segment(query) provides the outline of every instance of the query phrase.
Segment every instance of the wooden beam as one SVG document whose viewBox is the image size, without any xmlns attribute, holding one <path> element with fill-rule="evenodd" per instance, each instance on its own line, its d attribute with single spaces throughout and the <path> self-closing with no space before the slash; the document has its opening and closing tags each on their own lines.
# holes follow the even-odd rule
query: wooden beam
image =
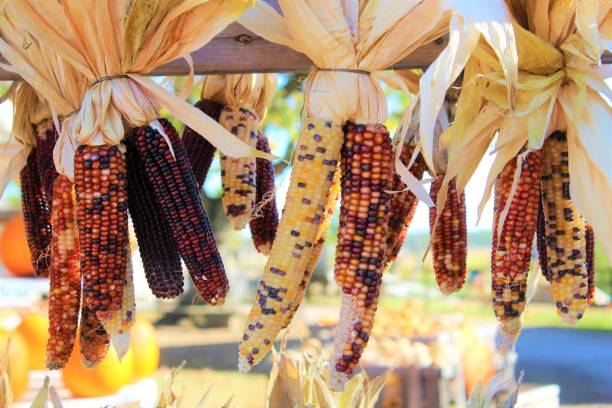
<svg viewBox="0 0 612 408">
<path fill-rule="evenodd" d="M 196 74 L 263 72 L 306 72 L 312 67 L 312 61 L 302 54 L 284 46 L 268 42 L 237 23 L 232 23 L 208 44 L 192 54 Z M 409 57 L 392 67 L 397 69 L 410 68 L 423 68 L 428 66 L 446 46 L 446 39 L 442 38 L 416 50 Z M 154 70 L 150 75 L 186 75 L 188 71 L 188 66 L 184 60 L 180 59 L 164 65 Z M 13 73 L 0 69 L 0 80 L 13 80 L 20 78 Z M 264 0 L 278 10 L 278 0 Z M 6 62 L 1 55 L 0 62 Z"/>
</svg>

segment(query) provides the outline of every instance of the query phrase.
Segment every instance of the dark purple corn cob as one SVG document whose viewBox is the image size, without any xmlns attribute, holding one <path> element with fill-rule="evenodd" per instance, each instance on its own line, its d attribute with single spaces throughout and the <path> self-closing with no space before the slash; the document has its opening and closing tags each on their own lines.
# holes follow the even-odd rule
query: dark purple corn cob
<svg viewBox="0 0 612 408">
<path fill-rule="evenodd" d="M 136 129 L 134 133 L 136 146 L 145 167 L 147 178 L 167 222 L 175 242 L 186 265 L 196 288 L 204 300 L 211 305 L 222 304 L 229 288 L 221 257 L 217 247 L 210 223 L 199 196 L 199 190 L 182 142 L 173 126 L 165 119 L 159 120 L 171 142 L 175 155 L 173 156 L 165 139 L 158 131 L 149 126 Z"/>
<path fill-rule="evenodd" d="M 42 187 L 48 202 L 52 204 L 53 190 L 54 182 L 58 175 L 53 158 L 53 152 L 58 136 L 54 123 L 51 119 L 47 119 L 40 122 L 36 125 L 37 149 L 37 159 Z"/>
<path fill-rule="evenodd" d="M 538 255 L 538 259 L 542 274 L 547 281 L 550 281 L 550 277 L 548 264 L 546 242 L 545 221 L 543 207 L 542 197 L 540 192 L 540 198 L 536 231 L 536 243 Z"/>
<path fill-rule="evenodd" d="M 594 295 L 596 286 L 595 283 L 595 244 L 594 233 L 591 225 L 586 224 L 585 230 L 586 250 L 586 263 L 588 278 L 588 300 L 589 304 L 592 304 L 594 300 Z"/>
<path fill-rule="evenodd" d="M 274 167 L 271 161 L 266 159 L 256 158 L 256 212 L 249 224 L 254 244 L 258 252 L 264 255 L 269 255 L 278 227 L 279 221 L 279 217 L 275 199 Z M 260 132 L 258 136 L 257 149 L 270 154 L 270 148 L 268 140 L 264 133 Z"/>
<path fill-rule="evenodd" d="M 183 276 L 179 252 L 155 195 L 147 179 L 145 167 L 142 162 L 134 141 L 134 137 L 125 138 L 128 178 L 128 206 L 137 240 L 140 254 L 149 288 L 156 297 L 169 299 L 180 295 L 183 291 Z"/>
<path fill-rule="evenodd" d="M 20 172 L 20 178 L 23 214 L 25 226 L 25 230 L 31 257 L 31 261 L 37 276 L 44 277 L 48 277 L 51 264 L 50 255 L 50 246 L 52 237 L 51 218 L 51 211 L 49 202 L 46 198 L 41 182 L 37 156 L 37 148 L 33 148 L 28 157 L 26 164 Z"/>
<path fill-rule="evenodd" d="M 191 128 L 186 127 L 183 133 L 182 139 L 185 150 L 199 188 L 200 190 L 204 183 L 214 157 L 216 149 L 213 145 Z M 209 100 L 204 99 L 196 103 L 195 106 L 216 121 L 219 121 L 220 114 L 223 108 L 222 104 Z"/>
</svg>

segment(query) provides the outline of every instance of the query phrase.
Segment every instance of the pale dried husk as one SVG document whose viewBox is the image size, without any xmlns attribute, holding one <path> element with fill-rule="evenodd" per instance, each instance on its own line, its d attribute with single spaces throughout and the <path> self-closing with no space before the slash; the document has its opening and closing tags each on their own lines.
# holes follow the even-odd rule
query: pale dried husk
<svg viewBox="0 0 612 408">
<path fill-rule="evenodd" d="M 279 0 L 282 16 L 264 2 L 259 2 L 238 20 L 247 28 L 270 41 L 288 46 L 308 56 L 315 63 L 306 79 L 304 113 L 307 117 L 334 121 L 340 124 L 350 121 L 358 123 L 384 123 L 387 118 L 387 107 L 385 95 L 379 85 L 379 79 L 410 91 L 398 75 L 383 70 L 404 58 L 419 47 L 441 36 L 446 30 L 451 13 L 442 0 L 413 0 L 401 2 L 383 0 L 363 2 L 356 1 L 326 2 L 311 0 Z M 407 169 L 398 168 L 399 173 L 410 188 L 424 201 L 429 201 L 427 193 L 421 184 L 408 177 Z"/>
<path fill-rule="evenodd" d="M 600 56 L 610 45 L 609 25 L 612 3 L 608 0 L 569 2 L 562 0 L 540 2 L 532 1 L 509 2 L 516 20 L 514 24 L 520 72 L 511 99 L 506 91 L 511 84 L 503 65 L 489 46 L 479 43 L 465 67 L 463 88 L 459 99 L 455 121 L 444 136 L 448 141 L 449 156 L 448 171 L 437 201 L 437 206 L 443 206 L 446 199 L 446 185 L 455 176 L 458 190 L 462 191 L 496 135 L 495 158 L 489 174 L 479 212 L 483 210 L 497 176 L 508 162 L 526 145 L 529 150 L 540 149 L 546 137 L 555 130 L 566 131 L 568 136 L 571 195 L 580 212 L 592 226 L 607 255 L 612 257 L 612 220 L 607 211 L 612 198 L 612 161 L 608 158 L 612 147 L 611 124 L 611 108 L 606 99 L 611 100 L 612 94 L 605 81 L 610 71 L 600 65 Z M 437 92 L 443 84 L 421 80 L 421 93 Z M 421 132 L 428 147 L 435 138 L 429 133 Z M 424 148 L 425 156 L 431 158 L 431 151 Z M 528 25 L 530 31 L 520 27 L 519 22 Z"/>
<path fill-rule="evenodd" d="M 275 74 L 229 74 L 227 75 L 209 75 L 204 78 L 202 90 L 202 99 L 206 99 L 214 101 L 226 106 L 250 108 L 256 112 L 261 120 L 265 117 L 267 109 L 275 93 L 276 89 L 277 79 Z"/>
<path fill-rule="evenodd" d="M 214 121 L 176 95 L 170 93 L 151 79 L 144 76 L 158 66 L 182 57 L 191 62 L 188 54 L 204 45 L 252 4 L 252 0 L 66 0 L 61 3 L 45 0 L 16 0 L 4 4 L 9 14 L 35 38 L 61 56 L 86 78 L 89 86 L 77 113 L 65 120 L 60 138 L 73 140 L 78 144 L 118 144 L 124 136 L 124 120 L 131 126 L 144 126 L 156 120 L 162 105 L 176 117 L 205 137 L 220 150 L 230 156 L 258 156 L 256 150 L 238 140 Z M 74 149 L 63 149 L 57 156 L 56 165 L 62 174 L 72 177 Z M 58 143 L 58 148 L 70 143 Z"/>
</svg>

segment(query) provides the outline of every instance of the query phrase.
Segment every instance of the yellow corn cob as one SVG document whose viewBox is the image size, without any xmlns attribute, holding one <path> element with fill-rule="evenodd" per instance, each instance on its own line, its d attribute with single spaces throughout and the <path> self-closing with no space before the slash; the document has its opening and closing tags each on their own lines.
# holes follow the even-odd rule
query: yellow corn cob
<svg viewBox="0 0 612 408">
<path fill-rule="evenodd" d="M 256 193 L 256 158 L 232 158 L 221 154 L 221 171 L 223 190 L 222 201 L 226 215 L 236 230 L 242 230 L 251 219 L 255 207 Z M 258 140 L 259 119 L 255 111 L 245 108 L 225 107 L 221 113 L 219 122 L 222 126 L 235 135 L 241 140 L 255 148 Z"/>
<path fill-rule="evenodd" d="M 302 281 L 301 281 L 295 298 L 293 307 L 287 317 L 286 321 L 282 327 L 285 328 L 290 324 L 294 315 L 302 301 L 305 295 L 307 287 L 317 264 L 323 249 L 328 232 L 331 225 L 331 220 L 336 207 L 337 202 L 340 195 L 340 180 L 341 172 L 339 166 L 334 175 L 334 179 L 330 191 L 324 214 L 318 232 L 311 258 L 304 272 Z"/>
<path fill-rule="evenodd" d="M 328 121 L 306 119 L 294 154 L 291 180 L 282 217 L 272 249 L 257 291 L 257 297 L 249 315 L 240 345 L 239 367 L 240 371 L 247 371 L 264 358 L 269 351 L 275 338 L 294 307 L 295 301 L 304 272 L 310 262 L 319 231 L 319 227 L 325 215 L 325 209 L 334 175 L 339 159 L 343 138 L 342 128 Z"/>
<path fill-rule="evenodd" d="M 570 195 L 570 181 L 568 165 L 568 151 L 566 135 L 562 132 L 555 132 L 548 137 L 543 146 L 542 180 L 543 205 L 545 224 L 548 268 L 553 298 L 556 304 L 558 313 L 565 322 L 574 323 L 582 317 L 588 304 L 588 285 L 586 229 L 585 221 L 575 207 Z"/>
</svg>

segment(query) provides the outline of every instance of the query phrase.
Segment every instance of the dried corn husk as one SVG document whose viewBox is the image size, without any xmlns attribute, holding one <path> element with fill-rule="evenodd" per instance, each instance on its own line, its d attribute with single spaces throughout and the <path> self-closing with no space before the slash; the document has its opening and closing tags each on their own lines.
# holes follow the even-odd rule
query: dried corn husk
<svg viewBox="0 0 612 408">
<path fill-rule="evenodd" d="M 510 2 L 518 54 L 519 76 L 511 99 L 505 94 L 510 84 L 505 65 L 499 63 L 491 49 L 480 42 L 465 67 L 463 88 L 459 99 L 455 121 L 443 137 L 448 140 L 449 162 L 443 189 L 445 193 L 439 195 L 437 204 L 442 207 L 446 199 L 445 185 L 456 176 L 458 190 L 462 191 L 498 131 L 495 160 L 491 168 L 479 210 L 481 212 L 489 196 L 496 177 L 510 159 L 516 156 L 525 143 L 529 149 L 540 149 L 546 137 L 554 130 L 566 131 L 568 136 L 571 183 L 571 195 L 581 213 L 594 228 L 608 256 L 612 256 L 612 221 L 608 213 L 608 205 L 612 200 L 612 163 L 609 159 L 612 143 L 609 130 L 611 108 L 608 102 L 612 96 L 612 92 L 605 82 L 610 70 L 600 66 L 600 56 L 610 45 L 611 2 L 606 0 L 571 2 L 556 0 L 542 2 L 530 1 Z M 421 120 L 424 155 L 431 160 L 433 133 L 424 129 L 431 129 L 433 111 L 421 110 Z M 424 77 L 421 81 L 421 93 L 437 92 L 448 85 Z M 443 67 L 447 56 L 442 54 L 432 67 Z"/>
<path fill-rule="evenodd" d="M 255 110 L 261 121 L 265 117 L 266 111 L 275 93 L 277 80 L 275 74 L 229 74 L 227 75 L 209 75 L 204 78 L 201 98 L 212 100 L 226 106 L 241 107 L 246 107 Z"/>
<path fill-rule="evenodd" d="M 31 37 L 28 33 L 4 7 L 0 12 L 0 52 L 11 65 L 0 63 L 1 68 L 20 74 L 25 81 L 18 86 L 13 99 L 15 114 L 12 136 L 22 145 L 17 153 L 8 160 L 0 162 L 0 197 L 8 181 L 21 169 L 30 150 L 35 144 L 32 125 L 51 117 L 58 123 L 58 117 L 63 117 L 77 110 L 81 103 L 87 84 L 84 76 L 69 65 L 53 50 Z"/>
<path fill-rule="evenodd" d="M 8 13 L 35 38 L 61 56 L 86 78 L 89 86 L 78 112 L 64 121 L 60 138 L 82 144 L 118 144 L 124 135 L 124 119 L 132 126 L 144 126 L 157 118 L 162 105 L 179 119 L 203 135 L 223 152 L 230 156 L 259 156 L 254 149 L 239 141 L 215 122 L 144 75 L 160 65 L 182 57 L 190 61 L 188 54 L 204 45 L 248 7 L 252 4 L 252 0 L 186 0 L 174 1 L 152 0 L 117 1 L 111 0 L 69 0 L 61 3 L 44 0 L 14 0 L 4 5 Z M 56 158 L 56 165 L 62 174 L 72 177 L 74 149 L 64 149 Z"/>
</svg>

